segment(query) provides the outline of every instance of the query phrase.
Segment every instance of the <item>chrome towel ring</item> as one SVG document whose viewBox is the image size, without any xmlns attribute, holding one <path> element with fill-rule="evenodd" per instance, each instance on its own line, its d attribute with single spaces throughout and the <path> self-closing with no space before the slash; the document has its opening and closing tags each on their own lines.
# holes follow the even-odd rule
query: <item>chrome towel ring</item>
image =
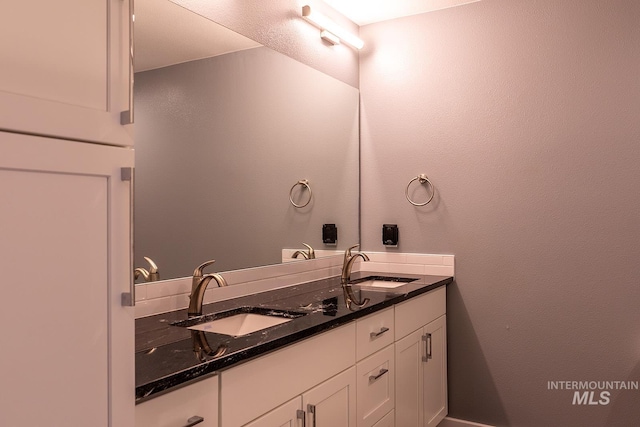
<svg viewBox="0 0 640 427">
<path fill-rule="evenodd" d="M 302 208 L 308 205 L 310 202 L 312 198 L 312 191 L 308 180 L 304 179 L 303 180 L 299 180 L 297 183 L 292 186 L 290 192 L 289 196 L 291 204 L 296 208 Z M 303 204 L 296 204 L 293 199 L 293 192 L 297 185 L 299 185 L 305 187 L 309 192 L 309 196 L 307 201 Z"/>
<path fill-rule="evenodd" d="M 407 186 L 405 191 L 405 195 L 407 199 L 412 205 L 417 206 L 424 206 L 431 202 L 434 196 L 435 192 L 435 188 L 428 178 L 426 174 L 421 174 L 416 177 L 410 180 Z M 418 180 L 421 185 L 426 183 L 430 186 L 431 190 L 431 194 L 427 201 L 421 203 L 417 203 L 412 200 L 409 196 L 409 188 L 414 181 Z"/>
</svg>

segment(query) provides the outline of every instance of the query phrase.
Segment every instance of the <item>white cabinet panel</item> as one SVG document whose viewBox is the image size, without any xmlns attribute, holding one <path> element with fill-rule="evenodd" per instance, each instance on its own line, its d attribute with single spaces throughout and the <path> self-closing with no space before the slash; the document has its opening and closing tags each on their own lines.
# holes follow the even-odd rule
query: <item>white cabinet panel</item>
<svg viewBox="0 0 640 427">
<path fill-rule="evenodd" d="M 395 334 L 394 327 L 394 309 L 392 307 L 387 309 L 364 317 L 356 320 L 356 346 L 357 360 L 360 360 L 389 345 L 393 343 Z"/>
<path fill-rule="evenodd" d="M 224 371 L 221 374 L 221 422 L 223 426 L 236 426 L 245 424 L 300 394 L 323 381 L 355 364 L 355 323 L 348 324 L 278 350 Z"/>
<path fill-rule="evenodd" d="M 196 425 L 200 427 L 218 427 L 218 377 L 214 376 L 137 405 L 135 410 L 136 422 L 135 427 L 181 427 L 187 425 L 189 420 L 199 416 L 204 420 Z"/>
<path fill-rule="evenodd" d="M 357 422 L 356 407 L 356 371 L 355 366 L 328 380 L 309 391 L 303 394 L 303 407 L 307 412 L 307 425 L 315 427 L 355 427 Z"/>
<path fill-rule="evenodd" d="M 384 415 L 394 408 L 395 396 L 394 388 L 395 382 L 395 369 L 394 346 L 390 345 L 384 349 L 363 360 L 357 364 L 357 401 L 358 427 L 370 427 L 378 421 Z"/>
<path fill-rule="evenodd" d="M 132 145 L 131 131 L 120 125 L 120 112 L 129 109 L 129 0 L 60 0 L 55 2 L 29 1 L 4 2 L 0 16 L 0 130 L 4 130 L 117 145 Z"/>
<path fill-rule="evenodd" d="M 442 316 L 395 343 L 396 371 L 396 425 L 406 427 L 435 427 L 448 413 L 447 386 L 446 347 L 446 316 Z"/>
<path fill-rule="evenodd" d="M 423 381 L 424 393 L 424 408 L 425 426 L 430 427 L 436 427 L 444 418 L 448 412 L 447 385 L 446 317 L 447 316 L 443 316 L 425 326 L 424 333 L 427 339 L 426 344 L 426 359 L 424 363 L 424 377 Z"/>
<path fill-rule="evenodd" d="M 132 427 L 134 394 L 133 342 L 134 309 L 119 306 L 120 295 L 127 290 L 129 275 L 129 186 L 120 181 L 120 167 L 133 165 L 133 154 L 131 150 L 48 139 L 0 132 L 0 276 L 4 302 L 0 315 L 0 322 L 3 326 L 3 350 L 0 354 L 0 426 L 34 425 L 63 426 Z"/>
<path fill-rule="evenodd" d="M 395 412 L 393 409 L 372 427 L 395 427 Z"/>
<path fill-rule="evenodd" d="M 297 427 L 298 423 L 305 415 L 301 408 L 302 406 L 302 397 L 297 397 L 282 405 L 252 422 L 244 426 L 247 427 Z"/>
</svg>

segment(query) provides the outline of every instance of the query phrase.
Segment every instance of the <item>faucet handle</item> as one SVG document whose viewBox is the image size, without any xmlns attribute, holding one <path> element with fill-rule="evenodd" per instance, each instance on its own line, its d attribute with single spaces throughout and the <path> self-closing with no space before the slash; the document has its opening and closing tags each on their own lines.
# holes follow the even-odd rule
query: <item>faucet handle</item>
<svg viewBox="0 0 640 427">
<path fill-rule="evenodd" d="M 309 245 L 303 242 L 302 244 L 308 249 L 308 253 L 309 259 L 315 259 L 315 252 L 313 248 Z"/>
<path fill-rule="evenodd" d="M 203 263 L 194 270 L 193 277 L 202 277 L 204 268 L 215 263 L 215 260 L 210 260 Z"/>
<path fill-rule="evenodd" d="M 145 256 L 144 259 L 148 262 L 150 266 L 149 273 L 153 274 L 158 272 L 158 268 L 156 264 L 153 260 L 148 257 Z"/>
</svg>

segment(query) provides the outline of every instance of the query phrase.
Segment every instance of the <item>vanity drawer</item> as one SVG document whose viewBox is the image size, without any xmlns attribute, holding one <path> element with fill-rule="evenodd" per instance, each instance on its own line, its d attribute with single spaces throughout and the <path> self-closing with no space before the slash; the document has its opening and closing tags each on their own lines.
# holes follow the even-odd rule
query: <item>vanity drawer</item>
<svg viewBox="0 0 640 427">
<path fill-rule="evenodd" d="M 356 359 L 360 360 L 393 343 L 394 339 L 394 309 L 392 307 L 384 310 L 356 320 Z"/>
<path fill-rule="evenodd" d="M 399 304 L 395 306 L 395 339 L 396 341 L 408 335 L 412 332 L 422 327 L 446 313 L 446 287 L 443 286 Z"/>
<path fill-rule="evenodd" d="M 391 345 L 361 361 L 356 366 L 357 378 L 357 403 L 358 427 L 371 427 L 379 421 L 390 411 L 395 407 L 395 357 L 394 346 Z"/>
<path fill-rule="evenodd" d="M 218 427 L 218 376 L 214 376 L 184 387 L 139 404 L 135 408 L 135 427 L 178 427 L 187 425 L 191 422 L 195 421 L 195 417 L 200 417 L 205 420 L 197 424 L 200 427 Z"/>
</svg>

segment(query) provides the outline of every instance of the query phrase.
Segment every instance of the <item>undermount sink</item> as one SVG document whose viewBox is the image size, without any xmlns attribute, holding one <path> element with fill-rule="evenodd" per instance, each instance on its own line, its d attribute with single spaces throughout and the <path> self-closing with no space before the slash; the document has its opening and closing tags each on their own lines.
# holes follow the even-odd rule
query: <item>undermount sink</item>
<svg viewBox="0 0 640 427">
<path fill-rule="evenodd" d="M 236 336 L 242 336 L 274 326 L 288 322 L 292 320 L 291 318 L 285 318 L 249 313 L 242 313 L 189 327 L 186 329 L 203 331 Z"/>
<path fill-rule="evenodd" d="M 399 287 L 411 282 L 417 280 L 412 278 L 392 277 L 382 276 L 369 276 L 352 282 L 352 284 L 362 287 L 381 288 L 386 289 L 390 289 Z"/>
<path fill-rule="evenodd" d="M 288 322 L 306 314 L 282 310 L 267 309 L 260 307 L 240 307 L 240 308 L 176 322 L 171 325 L 186 327 L 187 329 L 222 334 L 237 337 L 246 335 Z"/>
</svg>

